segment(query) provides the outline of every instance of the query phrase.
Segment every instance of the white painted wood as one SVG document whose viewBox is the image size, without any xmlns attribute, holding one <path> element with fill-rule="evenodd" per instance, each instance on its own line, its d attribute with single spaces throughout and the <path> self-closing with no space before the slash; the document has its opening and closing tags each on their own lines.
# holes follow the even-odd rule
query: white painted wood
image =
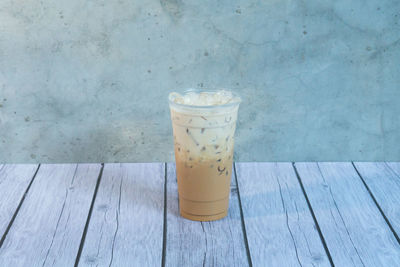
<svg viewBox="0 0 400 267">
<path fill-rule="evenodd" d="M 253 266 L 330 266 L 329 260 L 325 251 L 306 201 L 291 163 L 236 163 L 238 183 L 244 218 Z"/>
<path fill-rule="evenodd" d="M 400 247 L 385 221 L 356 172 L 351 163 L 295 163 L 305 189 L 335 265 L 340 266 L 400 266 Z"/>
<path fill-rule="evenodd" d="M 248 262 L 241 222 L 240 211 L 235 180 L 234 176 L 232 176 L 230 200 L 229 207 L 228 216 L 221 220 L 210 222 L 198 222 L 185 219 L 179 215 L 178 195 L 176 177 L 175 164 L 169 162 L 167 172 L 167 228 L 166 251 L 165 266 L 248 266 Z"/>
<path fill-rule="evenodd" d="M 106 164 L 103 173 L 95 202 L 79 264 L 81 266 L 159 266 L 162 260 L 164 204 L 165 165 L 161 163 L 136 163 L 134 164 Z"/>
<path fill-rule="evenodd" d="M 382 162 L 376 163 L 371 162 L 367 163 L 363 162 L 364 163 L 355 163 L 355 166 L 365 182 L 387 218 L 392 226 L 396 233 L 400 236 L 400 163 L 386 163 Z"/>
<path fill-rule="evenodd" d="M 400 162 L 386 162 L 387 166 L 391 169 L 398 175 L 400 175 Z"/>
<path fill-rule="evenodd" d="M 34 174 L 38 167 L 38 165 L 29 164 L 23 165 L 8 164 L 6 165 L 0 165 L 0 240 L 7 228 L 18 206 L 21 201 L 26 190 L 34 175 Z"/>
<path fill-rule="evenodd" d="M 0 251 L 0 266 L 72 266 L 75 261 L 84 228 L 101 166 L 100 164 L 64 164 L 60 165 L 41 165 L 37 174 Z"/>
</svg>

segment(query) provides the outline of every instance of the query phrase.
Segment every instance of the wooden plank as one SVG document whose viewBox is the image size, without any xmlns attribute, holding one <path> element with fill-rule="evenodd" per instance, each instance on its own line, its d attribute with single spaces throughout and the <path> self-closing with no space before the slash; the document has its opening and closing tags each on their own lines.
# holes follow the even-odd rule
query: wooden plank
<svg viewBox="0 0 400 267">
<path fill-rule="evenodd" d="M 0 250 L 0 266 L 72 266 L 75 261 L 90 206 L 101 166 L 100 164 L 62 164 L 58 165 L 41 165 L 34 181 L 7 236 L 3 245 Z"/>
<path fill-rule="evenodd" d="M 95 202 L 79 264 L 83 266 L 156 266 L 161 264 L 162 258 L 164 211 L 164 199 L 165 167 L 164 163 L 137 163 L 133 164 L 106 164 L 104 168 L 103 173 Z"/>
<path fill-rule="evenodd" d="M 376 163 L 363 163 L 354 163 L 356 168 L 360 174 L 370 190 L 378 204 L 396 233 L 400 237 L 400 163 L 386 163 L 382 162 Z"/>
<path fill-rule="evenodd" d="M 400 266 L 400 247 L 363 183 L 356 172 L 351 163 L 296 163 L 296 167 L 300 176 L 306 192 L 334 263 L 337 266 Z"/>
<path fill-rule="evenodd" d="M 400 162 L 386 162 L 387 166 L 391 169 L 398 175 L 400 175 Z"/>
<path fill-rule="evenodd" d="M 238 184 L 251 257 L 254 266 L 318 266 L 331 266 L 325 251 L 306 201 L 291 163 L 236 163 Z"/>
<path fill-rule="evenodd" d="M 6 230 L 8 226 L 30 183 L 39 165 L 33 164 L 20 165 L 10 164 L 5 165 L 0 165 L 0 239 L 1 239 Z"/>
<path fill-rule="evenodd" d="M 232 176 L 230 200 L 228 216 L 221 220 L 210 222 L 202 222 L 192 221 L 185 219 L 179 215 L 178 196 L 175 166 L 174 162 L 167 164 L 167 221 L 166 258 L 165 260 L 166 266 L 247 266 L 248 262 L 241 223 L 241 219 L 236 184 L 234 176 Z"/>
</svg>

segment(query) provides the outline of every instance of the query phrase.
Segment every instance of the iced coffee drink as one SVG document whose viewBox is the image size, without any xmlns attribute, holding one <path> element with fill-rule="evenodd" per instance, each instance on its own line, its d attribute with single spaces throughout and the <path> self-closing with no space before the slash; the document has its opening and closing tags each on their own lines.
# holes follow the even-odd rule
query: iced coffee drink
<svg viewBox="0 0 400 267">
<path fill-rule="evenodd" d="M 183 217 L 193 220 L 204 221 L 216 220 L 226 216 L 228 209 L 234 142 L 234 135 L 240 99 L 236 94 L 225 90 L 211 91 L 188 90 L 183 93 L 170 93 L 169 100 L 173 129 L 180 212 Z"/>
</svg>

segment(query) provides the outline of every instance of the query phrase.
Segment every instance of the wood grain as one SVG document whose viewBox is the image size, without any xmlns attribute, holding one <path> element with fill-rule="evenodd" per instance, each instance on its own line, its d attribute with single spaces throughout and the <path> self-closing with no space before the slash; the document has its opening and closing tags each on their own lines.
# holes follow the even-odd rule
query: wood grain
<svg viewBox="0 0 400 267">
<path fill-rule="evenodd" d="M 0 251 L 0 266 L 72 266 L 75 261 L 91 202 L 101 165 L 97 164 L 63 164 L 59 165 L 41 165 L 39 170 Z"/>
<path fill-rule="evenodd" d="M 231 191 L 228 216 L 221 220 L 209 222 L 200 222 L 187 220 L 179 215 L 178 195 L 177 186 L 175 164 L 169 163 L 167 166 L 167 219 L 166 266 L 248 266 L 248 262 L 241 223 L 240 212 L 236 184 L 234 175 L 231 184 Z"/>
<path fill-rule="evenodd" d="M 83 266 L 156 266 L 161 265 L 163 238 L 165 165 L 161 163 L 137 163 L 133 164 L 105 164 L 87 233 L 79 264 Z"/>
<path fill-rule="evenodd" d="M 363 162 L 364 163 L 354 163 L 354 164 L 373 195 L 375 199 L 398 236 L 400 236 L 400 163 L 387 163 L 381 162 L 377 163 L 371 162 L 367 163 Z"/>
<path fill-rule="evenodd" d="M 291 163 L 236 163 L 238 183 L 251 257 L 254 266 L 331 266 L 318 233 L 313 219 Z"/>
<path fill-rule="evenodd" d="M 9 224 L 31 181 L 38 166 L 33 164 L 19 165 L 12 164 L 2 165 L 0 163 L 0 240 L 5 232 Z"/>
<path fill-rule="evenodd" d="M 356 172 L 351 163 L 296 163 L 296 167 L 326 242 L 335 266 L 400 266 L 400 247 L 363 183 Z"/>
</svg>

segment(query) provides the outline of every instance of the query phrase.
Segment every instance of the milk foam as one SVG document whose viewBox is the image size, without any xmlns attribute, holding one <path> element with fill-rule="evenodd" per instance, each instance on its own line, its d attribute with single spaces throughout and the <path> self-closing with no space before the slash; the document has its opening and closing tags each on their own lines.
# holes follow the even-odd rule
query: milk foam
<svg viewBox="0 0 400 267">
<path fill-rule="evenodd" d="M 226 104 L 240 102 L 240 98 L 234 95 L 232 92 L 224 90 L 217 90 L 219 91 L 201 92 L 189 91 L 182 95 L 175 92 L 171 93 L 169 97 L 172 102 L 179 104 L 194 106 L 211 106 L 224 105 Z"/>
</svg>

